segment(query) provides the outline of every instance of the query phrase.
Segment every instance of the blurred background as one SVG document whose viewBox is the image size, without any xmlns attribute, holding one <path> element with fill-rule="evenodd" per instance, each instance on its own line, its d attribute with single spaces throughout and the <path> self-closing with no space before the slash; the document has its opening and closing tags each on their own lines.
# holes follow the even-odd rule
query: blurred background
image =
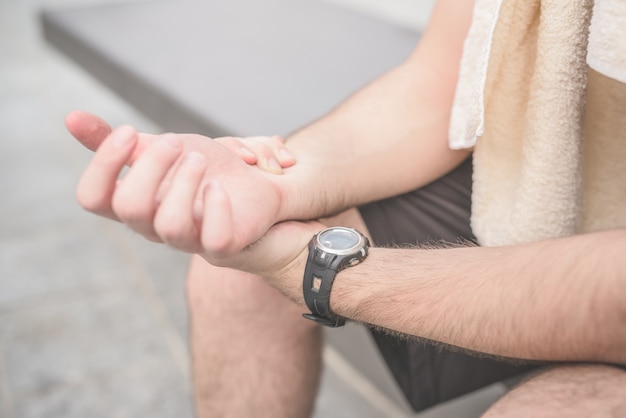
<svg viewBox="0 0 626 418">
<path fill-rule="evenodd" d="M 70 110 L 83 109 L 105 116 L 113 126 L 129 123 L 144 131 L 160 132 L 160 128 L 46 43 L 41 36 L 39 13 L 41 9 L 122 1 L 118 0 L 0 0 L 0 417 L 192 417 L 189 377 L 189 357 L 187 347 L 187 315 L 183 281 L 188 256 L 142 240 L 121 226 L 86 213 L 75 203 L 74 188 L 91 155 L 72 139 L 63 127 L 63 118 Z M 315 417 L 369 417 L 404 416 L 398 408 L 390 407 L 384 395 L 378 394 L 359 376 L 332 359 L 327 365 Z M 357 11 L 410 28 L 423 28 L 433 0 L 318 0 L 340 3 Z"/>
</svg>

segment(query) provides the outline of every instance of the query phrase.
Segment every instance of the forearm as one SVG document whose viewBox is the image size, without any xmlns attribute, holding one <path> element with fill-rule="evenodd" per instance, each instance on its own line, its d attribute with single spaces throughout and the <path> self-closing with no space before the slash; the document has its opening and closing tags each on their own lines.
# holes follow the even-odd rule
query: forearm
<svg viewBox="0 0 626 418">
<path fill-rule="evenodd" d="M 287 146 L 296 156 L 298 163 L 287 173 L 297 186 L 292 195 L 301 207 L 290 212 L 295 213 L 302 209 L 314 212 L 306 214 L 316 216 L 327 215 L 352 206 L 410 191 L 434 180 L 454 168 L 467 156 L 467 152 L 450 150 L 447 144 L 447 132 L 450 103 L 434 105 L 430 97 L 426 99 L 428 79 L 439 77 L 426 69 L 420 69 L 424 74 L 417 79 L 407 73 L 418 69 L 402 66 L 385 75 L 356 95 L 323 119 L 297 133 L 287 141 Z M 307 191 L 303 196 L 297 191 Z"/>
<path fill-rule="evenodd" d="M 463 41 L 471 15 L 471 2 L 454 2 L 450 0 L 440 0 L 433 14 L 433 18 L 418 47 L 405 63 L 383 75 L 356 93 L 327 115 L 289 137 L 286 145 L 299 161 L 285 176 L 291 184 L 287 199 L 290 204 L 284 219 L 301 218 L 325 215 L 356 205 L 409 191 L 428 183 L 454 168 L 467 156 L 467 152 L 450 150 L 447 144 L 449 117 L 454 95 Z"/>
<path fill-rule="evenodd" d="M 481 352 L 502 356 L 537 360 L 626 362 L 626 262 L 626 230 L 570 237 L 513 247 L 483 248 L 479 247 L 429 250 L 405 249 L 373 249 L 363 265 L 340 272 L 335 282 L 331 298 L 331 308 L 339 315 L 393 330 Z"/>
</svg>

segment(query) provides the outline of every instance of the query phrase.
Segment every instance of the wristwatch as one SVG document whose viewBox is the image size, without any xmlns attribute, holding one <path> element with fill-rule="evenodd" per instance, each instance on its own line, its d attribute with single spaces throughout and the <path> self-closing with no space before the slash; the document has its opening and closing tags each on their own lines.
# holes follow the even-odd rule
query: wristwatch
<svg viewBox="0 0 626 418">
<path fill-rule="evenodd" d="M 304 317 L 325 326 L 338 327 L 345 325 L 345 319 L 331 313 L 329 303 L 331 290 L 336 274 L 346 268 L 354 266 L 364 260 L 368 254 L 369 240 L 355 229 L 344 227 L 332 227 L 319 232 L 312 239 L 309 244 L 309 253 L 304 273 L 303 288 L 304 300 L 311 313 L 302 314 Z"/>
</svg>

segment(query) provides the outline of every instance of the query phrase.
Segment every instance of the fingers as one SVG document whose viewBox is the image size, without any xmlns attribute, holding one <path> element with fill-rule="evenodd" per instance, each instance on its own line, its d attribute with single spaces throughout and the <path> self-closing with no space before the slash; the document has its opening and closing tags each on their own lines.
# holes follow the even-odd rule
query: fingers
<svg viewBox="0 0 626 418">
<path fill-rule="evenodd" d="M 179 157 L 183 148 L 182 140 L 177 135 L 165 135 L 145 151 L 140 159 L 138 159 L 118 187 L 112 198 L 112 208 L 118 219 L 126 224 L 132 229 L 152 240 L 161 241 L 154 228 L 154 219 L 159 203 L 156 198 L 160 185 Z"/>
<path fill-rule="evenodd" d="M 161 203 L 154 220 L 154 228 L 157 235 L 166 243 L 178 249 L 191 253 L 200 252 L 199 230 L 200 220 L 202 216 L 202 202 L 196 199 L 198 188 L 202 180 L 204 172 L 207 166 L 207 160 L 203 155 L 197 152 L 191 152 L 185 156 L 174 177 L 167 193 Z"/>
<path fill-rule="evenodd" d="M 283 174 L 283 168 L 287 168 L 293 166 L 296 162 L 295 158 L 285 147 L 283 138 L 279 136 L 258 136 L 244 138 L 228 137 L 216 138 L 215 141 L 223 145 L 247 163 L 251 165 L 255 164 L 264 171 L 276 174 Z"/>
<path fill-rule="evenodd" d="M 207 177 L 208 160 L 194 149 L 207 155 L 206 138 L 187 135 L 155 135 L 139 134 L 132 128 L 127 126 L 110 131 L 110 127 L 98 117 L 81 112 L 73 112 L 65 119 L 68 127 L 87 147 L 98 147 L 93 160 L 84 172 L 77 189 L 77 199 L 84 208 L 94 213 L 123 222 L 135 231 L 152 240 L 165 242 L 176 248 L 189 252 L 200 252 L 226 264 L 229 258 L 240 252 L 250 242 L 250 232 L 263 227 L 253 223 L 242 226 L 234 222 L 232 203 L 227 192 L 219 182 L 209 183 L 205 190 L 201 189 L 209 178 L 220 178 L 230 184 L 229 178 L 219 174 L 214 166 Z M 296 161 L 285 151 L 282 139 L 278 137 L 254 137 L 247 142 L 252 149 L 246 147 L 266 170 L 277 168 L 269 161 Z M 210 142 L 216 151 L 222 152 L 238 169 L 249 170 L 239 161 Z M 119 180 L 122 169 L 134 162 L 123 179 Z M 248 192 L 257 193 L 254 187 L 247 187 Z M 242 145 L 237 139 L 226 142 Z M 181 163 L 181 154 L 190 151 L 185 157 Z M 256 208 L 266 212 L 271 213 L 271 209 Z M 261 179 L 266 179 L 264 175 L 254 174 Z M 250 208 L 242 211 L 246 213 L 255 210 Z M 109 131 L 109 136 L 97 143 Z M 241 192 L 237 196 L 241 201 Z"/>
<path fill-rule="evenodd" d="M 284 141 L 281 137 L 277 136 L 271 137 L 255 137 L 245 138 L 243 145 L 250 149 L 258 157 L 257 166 L 265 171 L 276 174 L 283 174 L 283 169 L 295 165 L 295 157 L 285 148 Z"/>
<path fill-rule="evenodd" d="M 98 215 L 118 220 L 118 218 L 113 210 L 111 202 L 116 189 L 117 180 L 123 167 L 132 153 L 137 141 L 137 133 L 132 127 L 124 126 L 112 132 L 101 145 L 80 180 L 76 194 L 77 200 L 83 208 Z"/>
<path fill-rule="evenodd" d="M 203 234 L 209 251 L 219 256 L 230 254 L 239 250 L 233 237 L 232 209 L 227 194 L 218 183 L 210 183 L 205 193 L 199 195 L 198 191 L 203 181 L 208 164 L 205 156 L 195 151 L 189 153 L 180 161 L 184 147 L 182 136 L 171 134 L 148 139 L 152 142 L 140 154 L 135 162 L 120 181 L 120 173 L 142 146 L 141 137 L 132 127 L 125 126 L 114 130 L 100 144 L 91 162 L 81 178 L 76 192 L 79 203 L 90 212 L 122 222 L 135 231 L 154 241 L 165 242 L 174 247 L 189 252 L 202 252 L 201 230 L 211 231 Z M 99 118 L 75 113 L 68 115 L 68 125 L 74 127 L 75 119 L 87 118 L 94 122 L 97 130 L 106 127 Z"/>
<path fill-rule="evenodd" d="M 253 165 L 257 163 L 257 155 L 244 145 L 241 138 L 231 137 L 220 137 L 213 140 L 219 143 L 228 149 L 234 154 L 238 156 L 245 162 L 250 165 Z"/>
<path fill-rule="evenodd" d="M 132 127 L 124 126 L 113 131 L 100 146 L 80 180 L 77 190 L 77 200 L 86 210 L 102 216 L 123 222 L 137 232 L 152 240 L 161 241 L 152 226 L 158 203 L 156 199 L 157 191 L 163 179 L 171 169 L 183 149 L 181 141 L 176 135 L 166 135 L 145 151 L 142 157 L 129 171 L 123 180 L 118 180 L 123 169 L 139 144 L 139 136 Z"/>
<path fill-rule="evenodd" d="M 216 181 L 212 181 L 204 188 L 204 196 L 203 221 L 201 231 L 201 242 L 204 252 L 211 255 L 217 259 L 230 256 L 240 249 L 236 248 L 236 243 L 233 234 L 233 219 L 231 203 L 228 195 L 221 184 Z"/>
<path fill-rule="evenodd" d="M 150 168 L 145 168 L 143 161 L 147 155 L 137 162 L 120 187 L 125 187 L 134 182 L 122 194 L 122 198 L 115 194 L 115 199 L 121 200 L 128 196 L 128 203 L 122 202 L 114 206 L 117 216 L 134 230 L 156 241 L 162 241 L 175 248 L 190 253 L 203 253 L 215 260 L 224 260 L 242 250 L 234 236 L 233 217 L 231 203 L 228 195 L 219 182 L 213 180 L 199 193 L 208 164 L 206 157 L 197 152 L 193 151 L 185 155 L 173 174 L 169 175 L 169 186 L 160 202 L 146 200 L 149 195 L 157 193 L 158 182 L 165 177 L 164 171 L 154 171 L 149 175 Z M 153 183 L 128 179 L 134 173 L 138 178 L 151 176 L 157 181 Z"/>
</svg>

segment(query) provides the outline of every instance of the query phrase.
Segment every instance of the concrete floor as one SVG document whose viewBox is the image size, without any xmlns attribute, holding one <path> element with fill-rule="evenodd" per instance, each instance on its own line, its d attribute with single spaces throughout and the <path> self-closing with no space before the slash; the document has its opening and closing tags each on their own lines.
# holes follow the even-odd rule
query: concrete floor
<svg viewBox="0 0 626 418">
<path fill-rule="evenodd" d="M 156 132 L 160 129 L 41 41 L 36 12 L 43 6 L 64 6 L 78 1 L 58 0 L 0 0 L 0 195 L 0 369 L 0 418 L 51 417 L 192 417 L 189 377 L 189 357 L 187 347 L 187 312 L 182 284 L 188 256 L 147 242 L 114 223 L 86 214 L 75 202 L 73 189 L 91 155 L 69 137 L 63 126 L 63 116 L 72 109 L 86 109 L 106 116 L 113 125 L 131 123 L 142 130 Z M 360 376 L 333 363 L 327 366 L 315 417 L 364 417 L 405 416 L 398 407 L 390 407 L 385 396 L 372 392 Z M 403 7 L 417 7 L 414 0 L 387 2 L 386 19 L 407 14 L 397 12 Z M 370 12 L 376 12 L 376 2 L 363 2 Z M 462 416 L 475 416 L 478 412 L 464 409 Z M 78 3 L 96 3 L 104 0 L 83 0 Z M 447 416 L 432 412 L 426 416 Z"/>
</svg>

